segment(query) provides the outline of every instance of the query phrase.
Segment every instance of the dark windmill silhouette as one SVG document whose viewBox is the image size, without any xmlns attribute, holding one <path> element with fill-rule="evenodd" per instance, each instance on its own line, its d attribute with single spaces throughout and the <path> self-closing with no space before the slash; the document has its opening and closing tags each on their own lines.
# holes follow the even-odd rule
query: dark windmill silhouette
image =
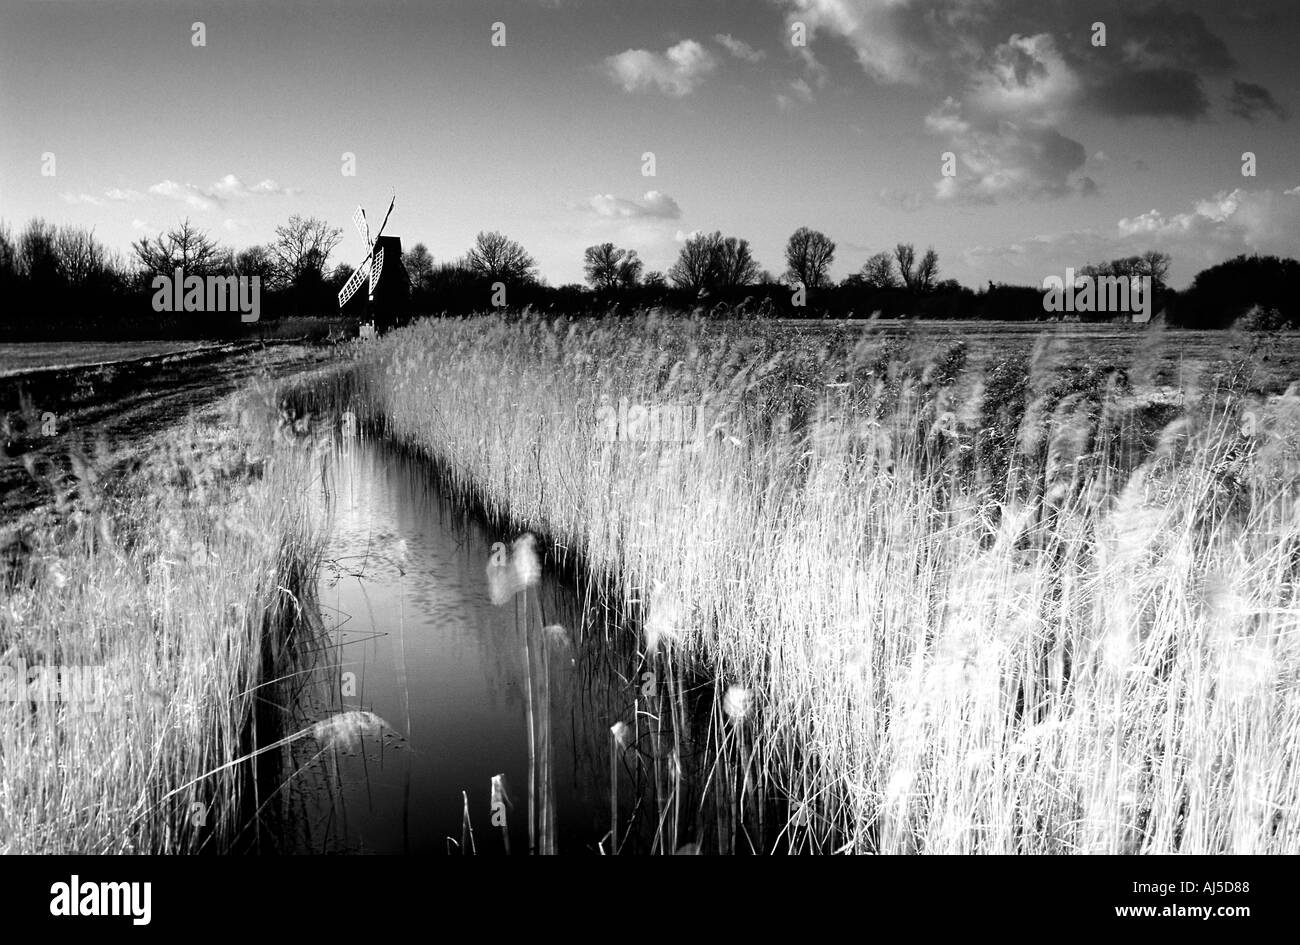
<svg viewBox="0 0 1300 945">
<path fill-rule="evenodd" d="M 341 312 L 373 318 L 379 327 L 392 325 L 405 311 L 409 292 L 409 278 L 402 260 L 401 242 L 399 237 L 382 235 L 395 204 L 395 195 L 372 243 L 364 209 L 358 206 L 352 220 L 370 249 L 368 254 L 340 291 L 338 298 Z"/>
</svg>

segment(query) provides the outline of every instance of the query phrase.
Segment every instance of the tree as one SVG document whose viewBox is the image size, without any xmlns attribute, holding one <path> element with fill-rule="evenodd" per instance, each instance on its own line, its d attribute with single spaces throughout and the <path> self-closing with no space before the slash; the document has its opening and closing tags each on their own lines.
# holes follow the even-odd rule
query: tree
<svg viewBox="0 0 1300 945">
<path fill-rule="evenodd" d="M 480 232 L 476 237 L 475 244 L 467 253 L 465 264 L 473 274 L 493 282 L 532 282 L 535 277 L 536 263 L 520 244 L 495 231 L 491 232 Z"/>
<path fill-rule="evenodd" d="M 785 254 L 787 265 L 787 277 L 800 282 L 808 289 L 819 288 L 827 284 L 830 266 L 834 258 L 835 244 L 825 234 L 801 226 L 792 234 L 787 243 Z"/>
<path fill-rule="evenodd" d="M 638 256 L 635 250 L 628 250 L 627 254 L 619 265 L 617 274 L 619 285 L 625 288 L 632 288 L 639 284 L 644 266 L 643 262 Z"/>
<path fill-rule="evenodd" d="M 720 233 L 708 234 L 699 233 L 689 237 L 682 246 L 677 260 L 668 272 L 669 278 L 680 288 L 696 291 L 712 288 L 716 283 L 718 276 L 719 254 L 717 244 L 720 240 Z"/>
<path fill-rule="evenodd" d="M 1153 287 L 1160 288 L 1164 286 L 1172 260 L 1168 254 L 1153 250 L 1148 250 L 1140 256 L 1143 270 L 1142 274 L 1151 277 Z"/>
<path fill-rule="evenodd" d="M 342 230 L 316 218 L 305 218 L 295 213 L 287 223 L 276 228 L 274 240 L 268 246 L 276 278 L 283 286 L 299 288 L 323 282 L 327 259 L 342 238 Z"/>
<path fill-rule="evenodd" d="M 668 282 L 667 278 L 663 272 L 655 270 L 646 274 L 642 282 L 642 287 L 658 291 L 667 288 Z"/>
<path fill-rule="evenodd" d="M 933 290 L 938 274 L 938 253 L 930 246 L 917 266 L 915 276 L 915 290 L 922 293 L 927 293 Z"/>
<path fill-rule="evenodd" d="M 250 277 L 258 277 L 263 285 L 268 285 L 275 279 L 275 264 L 270 251 L 265 245 L 254 245 L 235 253 L 231 267 L 234 275 Z"/>
<path fill-rule="evenodd" d="M 18 272 L 18 249 L 8 225 L 0 221 L 0 282 L 7 283 L 14 280 Z"/>
<path fill-rule="evenodd" d="M 915 290 L 916 273 L 915 268 L 915 249 L 913 244 L 898 243 L 895 248 L 894 254 L 897 264 L 899 275 L 904 287 L 911 291 Z"/>
<path fill-rule="evenodd" d="M 93 230 L 75 227 L 60 227 L 55 238 L 54 248 L 61 277 L 66 284 L 73 287 L 81 287 L 100 280 L 108 269 L 106 248 L 94 238 Z"/>
<path fill-rule="evenodd" d="M 339 293 L 355 271 L 354 267 L 346 263 L 339 263 L 332 271 L 328 280 L 328 284 L 332 291 Z"/>
<path fill-rule="evenodd" d="M 893 259 L 888 252 L 879 252 L 868 259 L 861 268 L 859 281 L 866 286 L 877 289 L 897 288 L 898 282 L 893 266 Z"/>
<path fill-rule="evenodd" d="M 722 238 L 720 232 L 714 234 L 717 257 L 716 276 L 718 285 L 725 288 L 731 288 L 750 285 L 757 281 L 759 270 L 758 265 L 752 254 L 748 240 L 732 237 Z"/>
<path fill-rule="evenodd" d="M 144 237 L 132 244 L 132 248 L 146 274 L 165 274 L 170 276 L 177 267 L 183 269 L 186 275 L 206 275 L 216 271 L 221 262 L 222 252 L 219 246 L 203 231 L 195 227 L 187 217 L 182 223 L 156 238 Z"/>
<path fill-rule="evenodd" d="M 594 289 L 601 290 L 612 289 L 621 283 L 621 269 L 630 251 L 618 248 L 611 242 L 586 247 L 584 254 L 584 267 L 587 281 Z"/>
<path fill-rule="evenodd" d="M 409 250 L 403 254 L 403 262 L 408 274 L 411 284 L 415 288 L 423 288 L 432 276 L 433 270 L 433 258 L 423 242 L 416 244 Z"/>
<path fill-rule="evenodd" d="M 1177 302 L 1177 321 L 1190 328 L 1225 328 L 1257 305 L 1265 311 L 1276 309 L 1278 322 L 1283 324 L 1300 322 L 1300 260 L 1272 256 L 1241 255 L 1198 272 L 1184 297 Z"/>
</svg>

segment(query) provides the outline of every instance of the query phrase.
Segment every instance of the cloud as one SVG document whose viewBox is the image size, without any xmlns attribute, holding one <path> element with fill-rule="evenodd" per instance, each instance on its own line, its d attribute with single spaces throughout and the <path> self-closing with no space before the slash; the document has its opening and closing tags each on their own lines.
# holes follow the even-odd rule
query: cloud
<svg viewBox="0 0 1300 945">
<path fill-rule="evenodd" d="M 764 51 L 758 50 L 741 40 L 734 38 L 729 34 L 719 33 L 714 36 L 714 40 L 725 48 L 734 57 L 748 62 L 755 63 L 762 61 L 766 55 Z"/>
<path fill-rule="evenodd" d="M 1053 198 L 1079 193 L 1087 194 L 1095 191 L 1095 184 L 1089 177 L 1071 181 L 1071 176 L 1084 165 L 1088 154 L 1082 144 L 1061 134 L 1051 126 L 1029 122 L 1021 123 L 988 117 L 972 120 L 964 117 L 962 104 L 951 98 L 925 118 L 928 129 L 944 137 L 958 160 L 957 176 L 941 178 L 934 186 L 936 200 L 970 204 L 992 204 L 1003 198 L 1032 199 Z"/>
<path fill-rule="evenodd" d="M 143 199 L 144 195 L 140 192 L 132 189 L 111 188 L 105 192 L 105 197 L 110 200 L 124 202 L 133 202 Z"/>
<path fill-rule="evenodd" d="M 1233 189 L 1196 201 L 1180 212 L 1167 213 L 1156 208 L 1118 221 L 1111 231 L 1084 230 L 1036 236 L 1003 246 L 975 246 L 959 255 L 978 281 L 994 264 L 1013 269 L 1035 285 L 1048 273 L 1059 273 L 1063 267 L 1137 254 L 1152 248 L 1172 254 L 1174 281 L 1188 281 L 1199 270 L 1243 253 L 1291 255 L 1300 239 L 1300 186 L 1285 191 Z"/>
<path fill-rule="evenodd" d="M 1233 114 L 1252 122 L 1266 112 L 1271 113 L 1280 120 L 1286 120 L 1289 116 L 1288 111 L 1283 106 L 1276 102 L 1270 92 L 1265 88 L 1256 84 L 1234 80 L 1232 94 L 1229 100 L 1229 109 Z"/>
<path fill-rule="evenodd" d="M 227 174 L 206 188 L 190 184 L 183 184 L 170 180 L 165 180 L 148 188 L 150 193 L 183 202 L 196 209 L 205 211 L 214 210 L 224 206 L 227 201 L 234 199 L 245 199 L 261 196 L 284 196 L 299 193 L 296 189 L 282 187 L 273 180 L 268 179 L 248 187 L 235 175 Z"/>
<path fill-rule="evenodd" d="M 1086 103 L 1092 110 L 1114 117 L 1170 117 L 1192 122 L 1208 114 L 1209 101 L 1199 76 L 1187 70 L 1160 68 L 1117 72 L 1096 78 L 1088 93 Z"/>
<path fill-rule="evenodd" d="M 966 100 L 969 107 L 991 117 L 1057 121 L 1066 114 L 1079 93 L 1080 79 L 1061 54 L 1053 37 L 1045 32 L 1028 36 L 1015 34 L 992 50 L 987 63 L 971 76 L 971 90 Z"/>
<path fill-rule="evenodd" d="M 678 219 L 681 215 L 681 209 L 674 199 L 660 191 L 649 191 L 639 200 L 622 198 L 609 194 L 597 195 L 589 199 L 587 206 L 599 216 L 612 219 L 654 218 L 659 219 Z"/>
<path fill-rule="evenodd" d="M 935 184 L 939 199 L 990 202 L 1020 197 L 1055 198 L 1096 192 L 1096 182 L 1076 175 L 1087 153 L 1065 130 L 1089 113 L 1118 118 L 1154 117 L 1198 121 L 1209 118 L 1210 104 L 1204 82 L 1230 75 L 1238 66 L 1226 44 L 1199 13 L 1163 1 L 1136 6 L 1128 0 L 1091 0 L 1087 17 L 1074 17 L 1067 3 L 1038 0 L 772 0 L 785 11 L 786 26 L 800 21 L 806 28 L 810 46 L 795 50 L 808 63 L 816 63 L 813 49 L 835 43 L 848 45 L 863 72 L 877 82 L 931 90 L 939 103 L 925 121 L 932 133 L 947 137 L 966 174 Z M 1279 108 L 1266 89 L 1237 82 L 1232 100 L 1234 111 L 1250 118 Z M 1107 46 L 1092 46 L 1091 23 L 1101 21 L 1107 26 Z M 795 101 L 787 93 L 779 101 L 786 108 Z"/>
<path fill-rule="evenodd" d="M 776 101 L 779 108 L 783 111 L 791 110 L 798 105 L 811 105 L 814 101 L 814 94 L 807 81 L 802 78 L 796 78 L 783 85 L 784 91 L 776 93 Z"/>
<path fill-rule="evenodd" d="M 183 185 L 177 182 L 168 179 L 148 187 L 150 193 L 183 202 L 192 207 L 199 210 L 211 210 L 219 206 L 218 201 L 206 195 L 200 188 L 187 184 Z"/>
<path fill-rule="evenodd" d="M 81 193 L 62 192 L 59 196 L 66 202 L 72 204 L 89 204 L 95 206 L 104 206 L 104 200 L 89 194 Z"/>
<path fill-rule="evenodd" d="M 1195 202 L 1191 209 L 1168 216 L 1155 209 L 1134 217 L 1121 219 L 1118 224 L 1119 234 L 1128 237 L 1139 236 L 1144 238 L 1177 243 L 1196 243 L 1223 246 L 1241 252 L 1278 252 L 1289 254 L 1300 240 L 1300 187 L 1278 194 L 1268 189 L 1253 191 L 1238 187 Z"/>
<path fill-rule="evenodd" d="M 627 92 L 643 91 L 655 88 L 667 95 L 682 97 L 691 93 L 717 65 L 716 58 L 697 41 L 687 39 L 671 47 L 662 55 L 645 50 L 629 50 L 606 58 L 605 63 L 610 74 Z"/>
</svg>

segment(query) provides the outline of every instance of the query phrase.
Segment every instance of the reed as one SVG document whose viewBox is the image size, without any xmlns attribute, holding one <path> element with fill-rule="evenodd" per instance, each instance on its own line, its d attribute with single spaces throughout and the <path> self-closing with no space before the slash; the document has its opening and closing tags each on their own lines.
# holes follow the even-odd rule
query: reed
<svg viewBox="0 0 1300 945">
<path fill-rule="evenodd" d="M 546 538 L 616 590 L 631 617 L 658 581 L 679 603 L 668 649 L 680 666 L 711 677 L 716 695 L 702 773 L 719 807 L 711 819 L 692 787 L 694 835 L 663 837 L 658 850 L 746 848 L 888 853 L 1297 852 L 1300 848 L 1300 778 L 1295 777 L 1300 726 L 1296 443 L 1300 396 L 1263 397 L 1233 371 L 1189 380 L 1178 390 L 1131 390 L 1122 372 L 1041 351 L 968 363 L 961 345 L 918 347 L 865 332 L 798 333 L 651 314 L 596 322 L 488 317 L 423 321 L 371 345 L 358 365 L 357 400 L 392 436 L 437 458 L 454 492 Z M 635 417 L 617 417 L 622 402 L 691 408 L 705 416 L 701 433 L 682 442 L 619 437 Z M 732 684 L 750 692 L 739 718 L 723 711 Z M 683 672 L 671 672 L 670 702 L 682 704 Z M 619 811 L 612 799 L 610 849 L 619 849 Z M 611 776 L 617 789 L 618 736 L 611 736 Z M 1246 410 L 1261 418 L 1257 433 L 1242 433 Z M 687 745 L 664 761 L 684 764 Z"/>
<path fill-rule="evenodd" d="M 73 449 L 67 472 L 32 462 L 30 472 L 44 480 L 54 500 L 45 520 L 28 535 L 29 550 L 1 579 L 0 663 L 7 668 L 89 666 L 104 688 L 92 702 L 7 693 L 0 705 L 0 853 L 174 853 L 227 848 L 261 805 L 247 762 L 269 750 L 273 738 L 256 739 L 254 724 L 261 689 L 275 680 L 281 650 L 311 598 L 323 535 L 302 500 L 319 474 L 315 438 L 285 433 L 277 415 L 275 386 L 260 385 L 155 438 L 136 456 L 120 457 L 105 443 Z"/>
</svg>

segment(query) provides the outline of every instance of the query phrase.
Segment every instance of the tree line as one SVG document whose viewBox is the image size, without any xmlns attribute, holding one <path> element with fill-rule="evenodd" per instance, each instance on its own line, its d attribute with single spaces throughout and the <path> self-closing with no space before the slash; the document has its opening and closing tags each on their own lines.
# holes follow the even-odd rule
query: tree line
<svg viewBox="0 0 1300 945">
<path fill-rule="evenodd" d="M 412 314 L 481 311 L 489 307 L 494 286 L 505 286 L 508 307 L 592 315 L 650 305 L 789 317 L 899 317 L 1033 320 L 1045 318 L 1040 287 L 989 284 L 977 291 L 941 276 L 939 253 L 902 242 L 868 257 L 860 267 L 838 282 L 830 277 L 838 245 L 824 233 L 802 225 L 786 240 L 779 276 L 760 266 L 748 240 L 716 231 L 687 236 L 667 271 L 648 270 L 636 250 L 605 242 L 586 247 L 583 255 L 584 283 L 551 287 L 540 276 L 535 258 L 518 242 L 497 231 L 482 231 L 462 257 L 437 262 L 422 242 L 403 252 Z M 294 215 L 264 244 L 238 249 L 222 245 L 187 219 L 164 232 L 136 240 L 126 256 L 105 247 L 90 229 L 32 220 L 17 234 L 0 223 L 0 288 L 11 316 L 0 328 L 18 334 L 26 321 L 111 323 L 137 319 L 148 310 L 151 277 L 183 269 L 186 275 L 257 276 L 262 280 L 264 317 L 336 314 L 338 291 L 355 270 L 346 262 L 331 262 L 343 231 L 317 218 Z M 1190 327 L 1224 327 L 1258 306 L 1276 326 L 1300 325 L 1300 262 L 1268 256 L 1241 256 L 1202 271 L 1181 294 L 1166 287 L 1171 257 L 1154 249 L 1144 253 L 1079 267 L 1080 276 L 1149 276 L 1156 291 L 1155 311 L 1165 310 L 1169 322 Z"/>
</svg>

